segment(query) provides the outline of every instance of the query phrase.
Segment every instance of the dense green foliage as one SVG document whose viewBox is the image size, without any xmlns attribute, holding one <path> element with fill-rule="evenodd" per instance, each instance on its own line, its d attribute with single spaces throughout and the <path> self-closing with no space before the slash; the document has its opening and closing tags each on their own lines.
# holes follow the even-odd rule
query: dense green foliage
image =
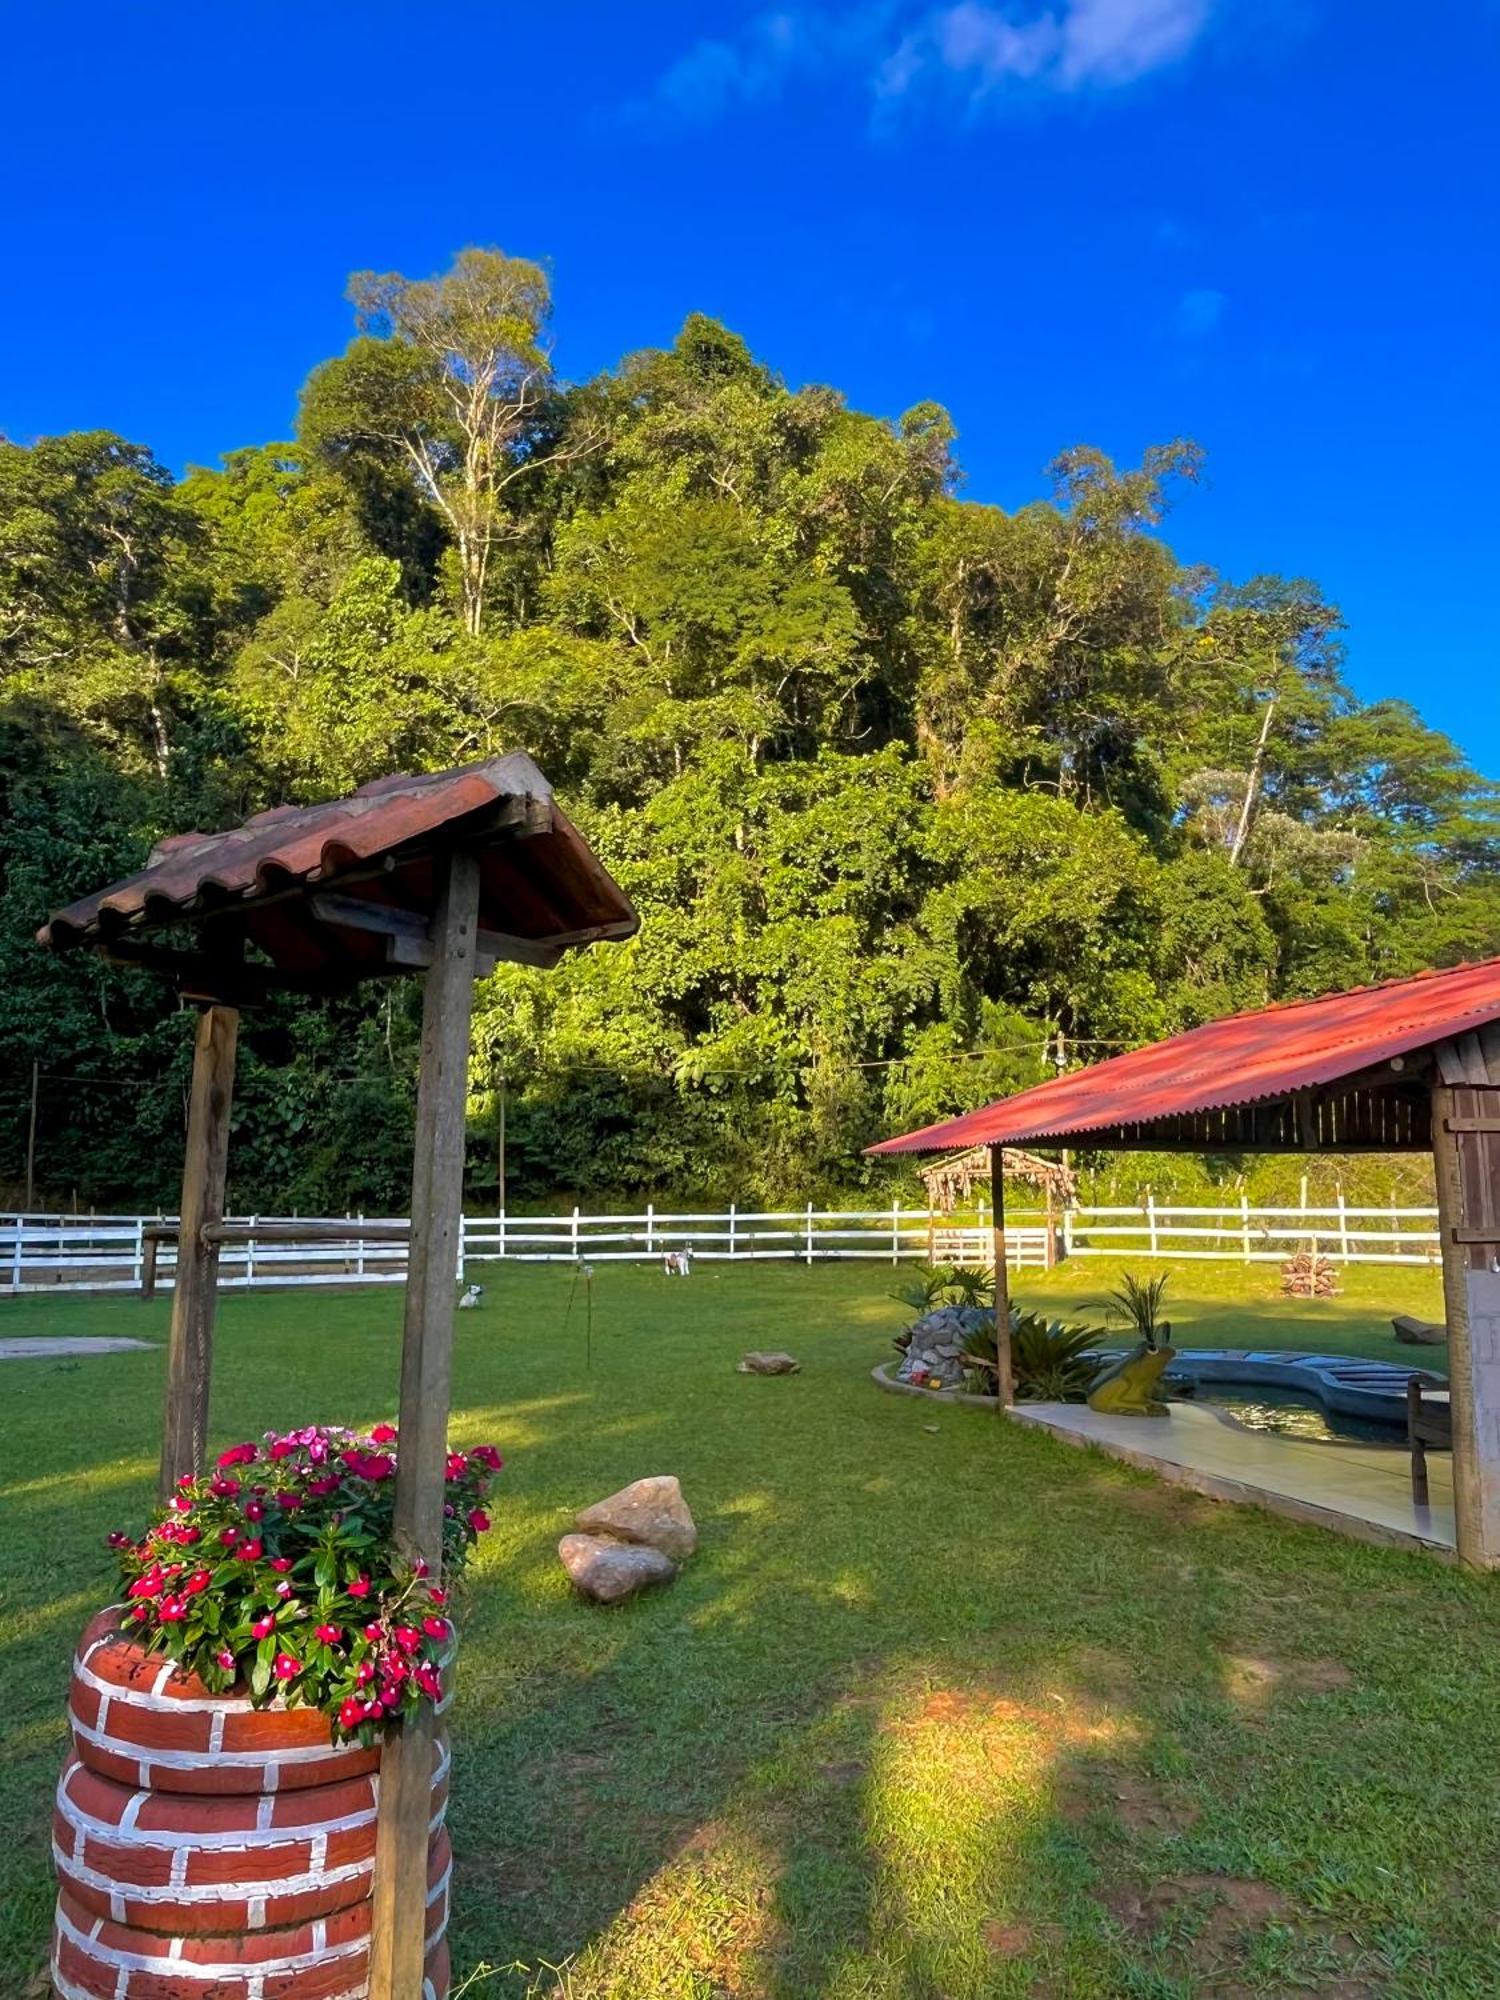
<svg viewBox="0 0 1500 2000">
<path fill-rule="evenodd" d="M 1228 1009 L 1500 950 L 1500 860 L 1494 790 L 1404 704 L 1360 705 L 1340 680 L 1339 616 L 1309 583 L 1264 576 L 1239 585 L 1179 565 L 1158 532 L 1172 481 L 1197 476 L 1197 449 L 1174 443 L 1124 473 L 1089 448 L 1059 458 L 1051 495 L 1010 514 L 960 498 L 953 425 L 934 404 L 889 422 L 851 410 L 831 388 L 788 389 L 724 327 L 693 316 L 673 344 L 574 387 L 549 374 L 545 275 L 495 252 L 467 251 L 441 280 L 357 277 L 358 337 L 307 382 L 296 441 L 243 450 L 176 483 L 145 449 L 99 433 L 0 446 L 0 1178 L 19 1173 L 32 1061 L 42 1067 L 40 1183 L 102 1203 L 171 1198 L 186 1038 L 144 978 L 50 960 L 30 940 L 49 907 L 140 865 L 158 835 L 509 747 L 531 751 L 642 910 L 638 941 L 588 953 L 547 978 L 504 968 L 481 990 L 475 1036 L 472 1195 L 494 1190 L 494 1089 L 506 1077 L 512 1198 L 798 1197 L 852 1184 L 870 1138 Z M 400 988 L 331 1011 L 276 1009 L 247 1027 L 231 1192 L 242 1207 L 397 1208 L 405 1201 L 415 994 Z"/>
</svg>

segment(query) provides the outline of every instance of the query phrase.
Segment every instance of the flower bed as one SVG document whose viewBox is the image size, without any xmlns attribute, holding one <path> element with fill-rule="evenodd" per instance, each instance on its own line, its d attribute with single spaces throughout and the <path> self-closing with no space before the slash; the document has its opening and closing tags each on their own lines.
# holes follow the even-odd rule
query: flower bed
<svg viewBox="0 0 1500 2000">
<path fill-rule="evenodd" d="M 253 1706 L 312 1707 L 327 1717 L 334 1735 L 372 1745 L 378 1728 L 442 1694 L 441 1665 L 453 1638 L 446 1587 L 400 1559 L 392 1536 L 397 1432 L 385 1424 L 364 1435 L 320 1425 L 235 1446 L 221 1454 L 211 1475 L 182 1480 L 166 1509 L 138 1542 L 122 1531 L 112 1535 L 124 1584 L 126 1629 L 146 1647 L 182 1664 L 212 1692 L 241 1689 Z M 461 1570 L 478 1535 L 490 1525 L 482 1503 L 503 1459 L 492 1445 L 449 1454 L 443 1554 L 444 1578 Z"/>
</svg>

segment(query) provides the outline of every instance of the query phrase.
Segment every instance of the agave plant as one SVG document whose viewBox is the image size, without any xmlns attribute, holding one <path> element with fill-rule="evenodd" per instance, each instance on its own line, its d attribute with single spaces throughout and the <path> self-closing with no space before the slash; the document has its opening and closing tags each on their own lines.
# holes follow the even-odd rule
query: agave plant
<svg viewBox="0 0 1500 2000">
<path fill-rule="evenodd" d="M 946 1288 L 950 1302 L 961 1306 L 982 1309 L 992 1309 L 995 1302 L 995 1287 L 993 1271 L 987 1268 L 967 1267 L 955 1267 L 947 1274 Z"/>
<path fill-rule="evenodd" d="M 937 1267 L 918 1267 L 906 1282 L 889 1294 L 891 1298 L 923 1316 L 945 1302 L 944 1295 L 950 1282 L 951 1274 Z"/>
<path fill-rule="evenodd" d="M 1170 1344 L 1171 1326 L 1160 1314 L 1169 1274 L 1164 1273 L 1145 1282 L 1129 1273 L 1124 1273 L 1118 1286 L 1101 1301 L 1110 1317 L 1131 1327 L 1149 1351 Z"/>
<path fill-rule="evenodd" d="M 1104 1338 L 1099 1328 L 1047 1318 L 1034 1311 L 1015 1306 L 1011 1310 L 1011 1358 L 1014 1387 L 1017 1400 L 1078 1401 L 1085 1399 L 1101 1366 L 1098 1358 L 1086 1352 Z M 963 1342 L 964 1364 L 979 1373 L 994 1375 L 997 1368 L 993 1331 L 979 1328 Z"/>
</svg>

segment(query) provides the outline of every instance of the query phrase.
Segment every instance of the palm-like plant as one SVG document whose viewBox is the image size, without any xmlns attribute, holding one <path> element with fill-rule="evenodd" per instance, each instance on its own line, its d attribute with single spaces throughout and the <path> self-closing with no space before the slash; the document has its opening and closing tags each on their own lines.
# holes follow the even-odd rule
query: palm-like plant
<svg viewBox="0 0 1500 2000">
<path fill-rule="evenodd" d="M 1100 1361 L 1087 1351 L 1103 1338 L 1101 1330 L 1087 1325 L 1047 1319 L 1035 1311 L 1011 1307 L 1011 1364 L 1017 1400 L 1084 1401 L 1099 1370 Z M 969 1336 L 962 1345 L 965 1366 L 992 1376 L 998 1371 L 993 1333 L 982 1328 Z"/>
<path fill-rule="evenodd" d="M 1170 1344 L 1171 1326 L 1161 1315 L 1161 1307 L 1170 1274 L 1163 1273 L 1145 1282 L 1129 1273 L 1124 1273 L 1117 1287 L 1107 1294 L 1103 1304 L 1110 1317 L 1131 1327 L 1150 1351 Z"/>
</svg>

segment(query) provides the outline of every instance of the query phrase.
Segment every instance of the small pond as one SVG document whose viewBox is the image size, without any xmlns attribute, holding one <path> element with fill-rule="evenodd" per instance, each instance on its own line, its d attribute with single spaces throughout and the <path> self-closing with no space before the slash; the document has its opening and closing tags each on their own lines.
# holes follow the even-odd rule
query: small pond
<svg viewBox="0 0 1500 2000">
<path fill-rule="evenodd" d="M 1248 1429 L 1305 1441 L 1329 1443 L 1357 1442 L 1406 1449 L 1405 1425 L 1328 1409 L 1315 1394 L 1293 1388 L 1220 1382 L 1168 1387 L 1169 1400 L 1183 1399 L 1220 1409 Z"/>
</svg>

